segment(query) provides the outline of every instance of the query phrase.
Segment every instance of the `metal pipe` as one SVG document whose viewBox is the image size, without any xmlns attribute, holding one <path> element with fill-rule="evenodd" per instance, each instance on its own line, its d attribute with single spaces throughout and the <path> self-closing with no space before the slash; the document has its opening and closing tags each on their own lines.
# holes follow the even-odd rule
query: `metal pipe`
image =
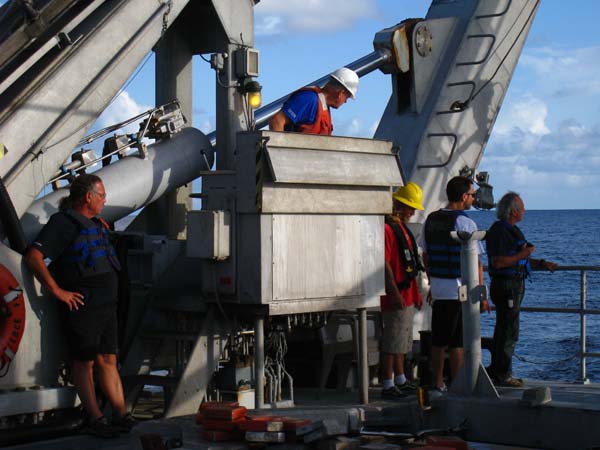
<svg viewBox="0 0 600 450">
<path fill-rule="evenodd" d="M 146 158 L 130 156 L 107 166 L 93 173 L 102 179 L 107 192 L 107 201 L 101 216 L 110 222 L 120 219 L 152 202 L 164 194 L 194 180 L 202 170 L 209 170 L 214 158 L 214 151 L 207 138 L 201 131 L 193 128 L 186 128 L 172 137 L 148 146 Z M 26 212 L 21 219 L 26 239 L 30 242 L 36 235 L 52 214 L 58 210 L 58 204 L 61 198 L 68 195 L 68 189 L 62 188 L 35 201 Z"/>
<path fill-rule="evenodd" d="M 530 312 L 553 313 L 575 314 L 596 315 L 600 315 L 600 309 L 587 309 L 583 310 L 579 308 L 569 308 L 547 307 L 523 307 L 519 310 L 522 312 Z"/>
<path fill-rule="evenodd" d="M 361 404 L 366 405 L 369 403 L 368 393 L 369 381 L 368 354 L 367 331 L 367 312 L 366 308 L 358 308 L 358 331 L 359 353 L 359 357 L 358 361 L 359 367 L 358 374 L 359 372 L 359 380 L 360 400 Z"/>
<path fill-rule="evenodd" d="M 55 134 L 68 118 L 78 111 L 81 105 L 98 87 L 120 62 L 130 54 L 132 48 L 136 46 L 144 35 L 151 27 L 159 16 L 163 15 L 168 8 L 168 4 L 161 4 L 151 16 L 144 23 L 138 33 L 131 38 L 112 58 L 110 62 L 101 69 L 91 81 L 68 106 L 59 117 L 57 117 L 36 141 L 32 147 L 25 153 L 21 157 L 17 162 L 5 175 L 5 183 L 8 187 L 15 180 L 24 169 L 42 153 L 46 144 Z"/>
<path fill-rule="evenodd" d="M 264 383 L 265 371 L 264 348 L 264 317 L 258 317 L 255 321 L 255 343 L 254 354 L 255 376 L 255 400 L 256 408 L 260 409 L 264 408 Z"/>
<path fill-rule="evenodd" d="M 580 304 L 581 308 L 580 317 L 580 380 L 584 385 L 587 381 L 586 366 L 587 363 L 585 353 L 586 355 L 586 347 L 587 321 L 585 312 L 587 299 L 587 282 L 586 271 L 582 270 L 580 273 L 581 277 L 580 286 Z"/>
<path fill-rule="evenodd" d="M 472 233 L 464 232 L 451 232 L 452 237 L 461 244 L 461 272 L 462 282 L 460 299 L 462 304 L 464 361 L 463 371 L 464 377 L 464 393 L 471 396 L 476 388 L 481 360 L 480 313 L 479 292 L 479 259 L 477 245 L 479 240 L 485 238 L 485 231 L 477 231 Z"/>
<path fill-rule="evenodd" d="M 389 51 L 381 50 L 377 50 L 345 66 L 346 67 L 355 71 L 359 77 L 361 77 L 377 69 L 391 60 L 391 54 Z M 289 97 L 290 93 L 257 110 L 255 114 L 255 118 L 256 128 L 259 129 L 266 125 L 271 117 L 277 113 L 281 108 L 283 104 Z M 306 85 L 307 86 L 318 86 L 322 87 L 329 79 L 331 75 L 328 74 Z"/>
<path fill-rule="evenodd" d="M 0 83 L 0 94 L 2 93 L 20 77 L 50 51 L 58 45 L 61 42 L 60 35 L 67 35 L 79 25 L 84 20 L 96 10 L 105 0 L 96 0 L 88 6 L 86 8 L 50 39 L 32 55 L 26 59 L 23 63 L 18 66 L 16 70 L 6 77 L 7 78 Z"/>
</svg>

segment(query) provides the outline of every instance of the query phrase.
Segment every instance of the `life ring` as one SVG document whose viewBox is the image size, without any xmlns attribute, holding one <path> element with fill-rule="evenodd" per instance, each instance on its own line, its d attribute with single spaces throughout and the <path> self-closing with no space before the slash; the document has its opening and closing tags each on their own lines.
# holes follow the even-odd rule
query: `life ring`
<svg viewBox="0 0 600 450">
<path fill-rule="evenodd" d="M 0 364 L 1 376 L 7 372 L 8 366 L 14 358 L 17 352 L 25 327 L 25 306 L 23 292 L 16 279 L 8 269 L 0 263 Z"/>
</svg>

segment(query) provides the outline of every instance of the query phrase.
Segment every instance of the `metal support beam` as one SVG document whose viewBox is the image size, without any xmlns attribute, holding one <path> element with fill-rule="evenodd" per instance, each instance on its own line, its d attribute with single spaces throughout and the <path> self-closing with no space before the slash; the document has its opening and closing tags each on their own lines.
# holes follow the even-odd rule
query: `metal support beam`
<svg viewBox="0 0 600 450">
<path fill-rule="evenodd" d="M 369 403 L 368 395 L 369 381 L 368 353 L 367 332 L 367 312 L 366 308 L 358 308 L 358 322 L 359 356 L 358 360 L 359 366 L 358 370 L 359 376 L 359 380 L 360 400 L 361 404 L 365 405 Z"/>
<path fill-rule="evenodd" d="M 499 396 L 481 363 L 480 309 L 480 299 L 487 298 L 487 286 L 479 284 L 479 265 L 478 242 L 485 237 L 485 231 L 470 232 L 451 232 L 453 239 L 461 243 L 461 267 L 462 285 L 459 289 L 459 298 L 462 304 L 463 330 L 464 364 L 456 380 L 452 385 L 452 392 L 468 396 Z"/>
<path fill-rule="evenodd" d="M 210 308 L 204 320 L 203 325 L 183 373 L 170 403 L 165 413 L 165 418 L 191 414 L 195 413 L 201 403 L 213 374 L 217 368 L 220 356 L 227 342 L 227 336 L 231 331 L 229 324 L 214 315 L 214 308 Z"/>
<path fill-rule="evenodd" d="M 188 43 L 179 29 L 176 25 L 167 30 L 165 34 L 156 47 L 156 83 L 155 87 L 156 95 L 156 105 L 165 104 L 175 99 L 179 100 L 182 111 L 191 126 L 193 108 L 192 101 L 192 60 L 193 54 Z M 171 192 L 162 197 L 145 209 L 143 213 L 149 215 L 147 223 L 151 228 L 148 232 L 154 234 L 164 234 L 173 239 L 186 239 L 186 216 L 188 211 L 192 209 L 192 200 L 190 196 L 192 188 L 191 183 Z"/>
<path fill-rule="evenodd" d="M 257 409 L 261 409 L 264 408 L 264 380 L 265 374 L 264 335 L 264 317 L 258 317 L 255 321 L 255 342 L 254 355 L 255 377 L 255 404 Z"/>
</svg>

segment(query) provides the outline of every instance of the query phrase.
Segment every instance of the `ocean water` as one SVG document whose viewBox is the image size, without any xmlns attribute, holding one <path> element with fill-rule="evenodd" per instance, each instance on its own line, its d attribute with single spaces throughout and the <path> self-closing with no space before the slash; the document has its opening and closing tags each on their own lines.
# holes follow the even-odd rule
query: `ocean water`
<svg viewBox="0 0 600 450">
<path fill-rule="evenodd" d="M 580 375 L 580 361 L 578 355 L 580 344 L 580 318 L 578 314 L 564 314 L 521 312 L 520 338 L 515 351 L 516 356 L 513 360 L 513 371 L 516 376 L 527 378 L 568 381 L 577 381 Z M 600 210 L 528 210 L 519 226 L 527 239 L 537 247 L 533 257 L 554 261 L 563 266 L 600 266 Z M 526 282 L 526 291 L 523 306 L 578 308 L 580 303 L 580 271 L 566 272 L 533 272 L 531 282 Z M 588 271 L 587 276 L 587 309 L 600 309 L 600 272 Z M 587 352 L 600 352 L 600 316 L 587 315 Z M 468 211 L 469 216 L 477 223 L 480 230 L 488 229 L 495 219 L 495 211 Z M 593 382 L 600 383 L 600 358 L 587 358 L 587 377 Z M 494 312 L 481 315 L 481 336 L 493 336 Z M 484 365 L 489 363 L 489 352 L 483 350 Z M 484 256 L 484 264 L 488 263 Z"/>
</svg>

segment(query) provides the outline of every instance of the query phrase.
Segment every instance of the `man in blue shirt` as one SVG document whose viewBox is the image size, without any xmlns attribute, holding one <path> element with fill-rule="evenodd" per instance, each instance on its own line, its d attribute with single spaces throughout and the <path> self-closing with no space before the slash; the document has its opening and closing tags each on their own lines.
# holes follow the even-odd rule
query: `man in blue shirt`
<svg viewBox="0 0 600 450">
<path fill-rule="evenodd" d="M 489 273 L 491 278 L 490 291 L 491 298 L 496 308 L 496 320 L 493 339 L 492 358 L 488 373 L 498 386 L 520 387 L 524 384 L 521 379 L 512 376 L 512 359 L 519 334 L 519 323 L 520 309 L 525 290 L 525 280 L 528 276 L 531 267 L 553 271 L 557 268 L 557 264 L 543 259 L 535 259 L 531 257 L 536 248 L 527 242 L 524 235 L 517 225 L 523 218 L 525 211 L 524 203 L 518 193 L 508 191 L 496 205 L 497 220 L 486 233 L 486 244 L 489 263 Z"/>
<path fill-rule="evenodd" d="M 330 112 L 330 108 L 337 109 L 346 102 L 348 98 L 355 98 L 358 86 L 358 75 L 353 71 L 347 68 L 340 68 L 332 73 L 328 82 L 323 88 L 312 86 L 301 89 L 292 94 L 284 104 L 281 110 L 273 116 L 269 122 L 270 131 L 292 131 L 311 134 L 331 135 L 333 128 Z"/>
</svg>

